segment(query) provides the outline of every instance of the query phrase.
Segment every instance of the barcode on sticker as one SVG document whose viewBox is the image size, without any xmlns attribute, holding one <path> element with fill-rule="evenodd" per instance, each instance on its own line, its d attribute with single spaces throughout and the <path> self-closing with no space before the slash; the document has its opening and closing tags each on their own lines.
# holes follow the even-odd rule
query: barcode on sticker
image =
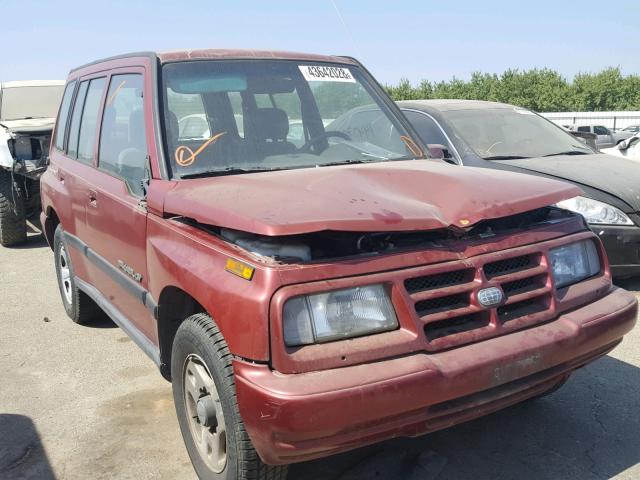
<svg viewBox="0 0 640 480">
<path fill-rule="evenodd" d="M 323 81 L 356 83 L 349 69 L 347 68 L 329 66 L 311 65 L 300 65 L 299 68 L 306 81 Z"/>
</svg>

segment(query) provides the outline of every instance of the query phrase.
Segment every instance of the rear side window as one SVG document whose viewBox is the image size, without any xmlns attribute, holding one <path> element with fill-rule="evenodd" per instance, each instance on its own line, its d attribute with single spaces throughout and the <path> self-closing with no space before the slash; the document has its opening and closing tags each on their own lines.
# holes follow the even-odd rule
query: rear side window
<svg viewBox="0 0 640 480">
<path fill-rule="evenodd" d="M 65 89 L 61 104 L 56 126 L 55 143 L 55 148 L 59 150 L 64 150 L 64 141 L 66 130 L 67 122 L 71 105 L 71 102 L 76 83 L 75 81 L 68 83 Z"/>
<path fill-rule="evenodd" d="M 77 156 L 78 160 L 89 164 L 93 163 L 95 140 L 96 142 L 96 130 L 99 110 L 104 88 L 106 82 L 105 78 L 98 78 L 90 81 L 83 110 L 79 133 L 79 138 Z"/>
<path fill-rule="evenodd" d="M 123 179 L 126 183 L 131 193 L 137 196 L 143 196 L 142 183 L 146 167 L 147 147 L 145 128 L 145 120 L 143 106 L 143 79 L 141 74 L 127 74 L 123 75 L 114 75 L 111 79 L 103 116 L 100 139 L 99 158 L 99 168 Z"/>
<path fill-rule="evenodd" d="M 577 128 L 577 131 L 582 132 L 590 132 L 590 127 L 588 126 L 581 126 Z"/>
<path fill-rule="evenodd" d="M 82 81 L 80 84 L 74 105 L 73 110 L 70 127 L 69 128 L 69 136 L 67 146 L 67 155 L 70 157 L 75 158 L 77 154 L 78 142 L 78 137 L 80 125 L 80 121 L 88 87 L 88 81 Z"/>
</svg>

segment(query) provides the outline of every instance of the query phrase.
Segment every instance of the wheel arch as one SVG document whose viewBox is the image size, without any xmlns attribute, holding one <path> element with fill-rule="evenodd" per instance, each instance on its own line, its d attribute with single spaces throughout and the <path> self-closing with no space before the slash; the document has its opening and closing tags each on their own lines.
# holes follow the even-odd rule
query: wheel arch
<svg viewBox="0 0 640 480">
<path fill-rule="evenodd" d="M 50 206 L 45 209 L 45 220 L 42 226 L 44 236 L 51 249 L 53 250 L 54 243 L 53 242 L 56 229 L 60 222 L 59 218 L 56 211 L 53 207 Z"/>
<path fill-rule="evenodd" d="M 171 358 L 173 343 L 176 333 L 181 323 L 190 316 L 197 313 L 208 313 L 205 309 L 192 295 L 180 288 L 175 286 L 167 286 L 163 288 L 158 301 L 158 342 L 160 353 L 160 371 L 164 378 L 171 381 Z"/>
</svg>

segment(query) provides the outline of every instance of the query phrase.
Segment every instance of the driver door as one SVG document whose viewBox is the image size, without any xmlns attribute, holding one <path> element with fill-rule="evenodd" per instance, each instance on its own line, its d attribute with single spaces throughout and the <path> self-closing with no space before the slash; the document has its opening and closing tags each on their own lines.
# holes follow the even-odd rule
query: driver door
<svg viewBox="0 0 640 480">
<path fill-rule="evenodd" d="M 152 96 L 144 91 L 144 69 L 139 66 L 116 71 L 110 76 L 104 102 L 97 159 L 97 168 L 90 179 L 90 199 L 86 211 L 88 245 L 95 253 L 94 285 L 99 285 L 102 295 L 138 330 L 151 340 L 155 340 L 157 335 L 151 309 L 146 305 L 148 284 L 146 245 L 147 212 L 143 201 L 144 195 L 143 179 L 147 176 L 148 152 L 147 143 L 149 123 L 145 112 L 150 112 L 150 106 L 144 102 Z"/>
</svg>

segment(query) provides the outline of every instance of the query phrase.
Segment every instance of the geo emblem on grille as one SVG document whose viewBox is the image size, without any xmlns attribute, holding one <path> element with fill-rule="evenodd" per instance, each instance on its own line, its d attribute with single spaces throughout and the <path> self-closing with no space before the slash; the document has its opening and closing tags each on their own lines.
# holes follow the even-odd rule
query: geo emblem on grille
<svg viewBox="0 0 640 480">
<path fill-rule="evenodd" d="M 504 297 L 503 291 L 497 287 L 488 287 L 478 291 L 477 296 L 479 303 L 483 306 L 488 308 L 499 304 L 503 301 Z"/>
</svg>

